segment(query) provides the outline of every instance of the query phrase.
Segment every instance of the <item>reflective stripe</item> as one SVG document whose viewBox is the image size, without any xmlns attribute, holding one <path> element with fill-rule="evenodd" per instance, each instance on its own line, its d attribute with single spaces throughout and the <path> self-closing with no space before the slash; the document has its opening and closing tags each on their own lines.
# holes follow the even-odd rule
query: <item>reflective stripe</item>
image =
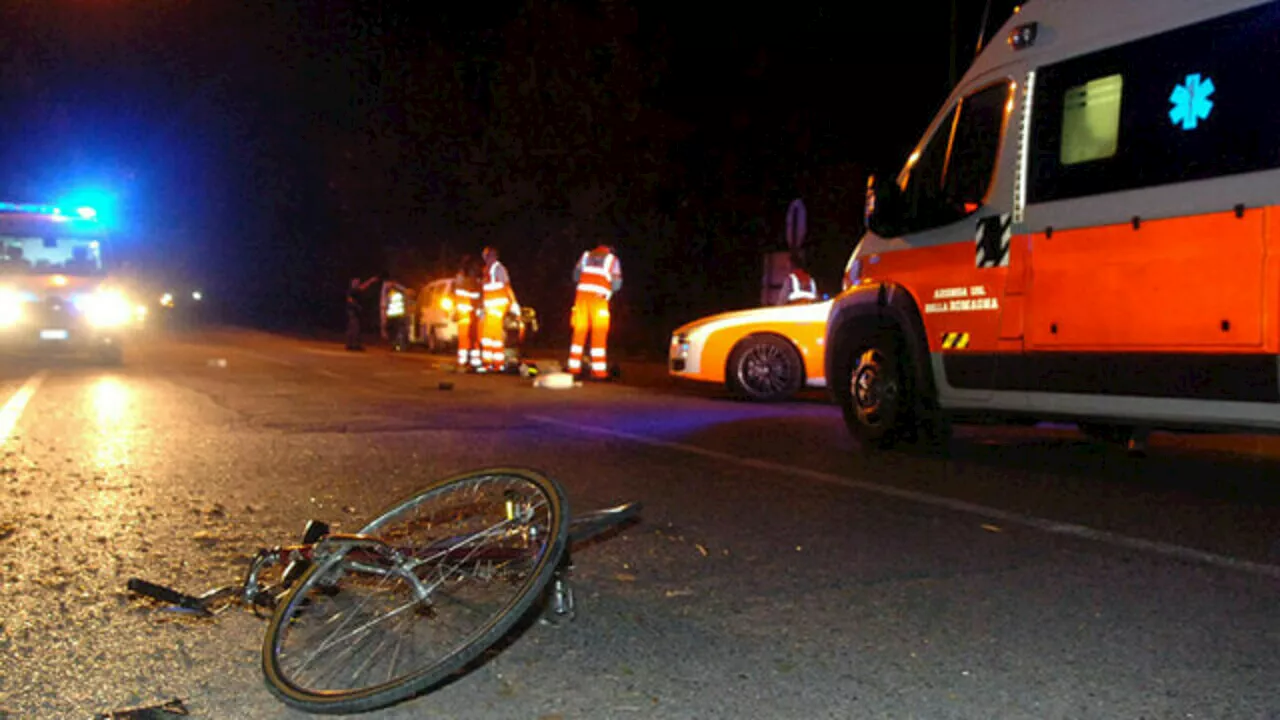
<svg viewBox="0 0 1280 720">
<path fill-rule="evenodd" d="M 795 274 L 790 274 L 789 279 L 792 288 L 787 299 L 791 301 L 802 299 L 808 299 L 813 300 L 817 299 L 816 284 L 814 280 L 810 277 L 805 283 L 802 290 L 799 279 Z"/>
<path fill-rule="evenodd" d="M 485 284 L 483 288 L 485 292 L 490 292 L 500 290 L 505 287 L 505 283 L 500 281 L 490 282 Z"/>
<path fill-rule="evenodd" d="M 591 367 L 592 371 L 599 373 L 607 372 L 607 363 L 601 362 L 592 362 Z"/>
<path fill-rule="evenodd" d="M 598 285 L 583 283 L 581 283 L 577 286 L 577 290 L 581 292 L 587 292 L 600 295 L 607 299 L 611 298 L 612 290 Z"/>
<path fill-rule="evenodd" d="M 571 358 L 568 362 L 569 369 L 573 370 L 577 370 L 581 368 L 582 363 L 580 359 Z"/>
<path fill-rule="evenodd" d="M 605 357 L 606 353 L 606 350 L 602 348 L 595 348 L 593 347 L 590 352 L 591 358 Z"/>
<path fill-rule="evenodd" d="M 571 353 L 582 353 L 584 349 L 584 346 L 580 344 L 572 344 L 570 350 Z"/>
</svg>

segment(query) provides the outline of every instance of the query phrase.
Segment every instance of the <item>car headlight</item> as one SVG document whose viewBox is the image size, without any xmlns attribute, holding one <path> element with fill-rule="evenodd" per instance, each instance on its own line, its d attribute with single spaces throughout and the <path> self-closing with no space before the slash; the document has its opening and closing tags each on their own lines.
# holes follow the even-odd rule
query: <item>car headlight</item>
<svg viewBox="0 0 1280 720">
<path fill-rule="evenodd" d="M 679 334 L 672 337 L 671 352 L 671 356 L 676 359 L 687 359 L 690 347 L 688 335 L 683 334 Z"/>
<path fill-rule="evenodd" d="M 99 291 L 87 297 L 81 305 L 81 309 L 86 319 L 92 326 L 100 328 L 117 327 L 128 323 L 134 317 L 134 307 L 119 291 Z"/>
<path fill-rule="evenodd" d="M 23 304 L 23 299 L 17 292 L 7 289 L 0 289 L 0 327 L 6 327 L 17 324 L 20 320 L 22 316 Z"/>
</svg>

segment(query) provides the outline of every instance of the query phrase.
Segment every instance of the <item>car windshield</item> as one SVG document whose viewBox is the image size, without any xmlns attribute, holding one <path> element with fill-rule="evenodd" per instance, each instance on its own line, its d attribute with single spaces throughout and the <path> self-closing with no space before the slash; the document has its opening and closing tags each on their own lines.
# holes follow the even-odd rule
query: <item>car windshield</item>
<svg viewBox="0 0 1280 720">
<path fill-rule="evenodd" d="M 58 273 L 74 275 L 92 275 L 101 274 L 103 270 L 99 241 L 90 237 L 67 237 L 51 236 L 47 237 L 16 235 L 0 235 L 0 274 L 43 274 Z"/>
</svg>

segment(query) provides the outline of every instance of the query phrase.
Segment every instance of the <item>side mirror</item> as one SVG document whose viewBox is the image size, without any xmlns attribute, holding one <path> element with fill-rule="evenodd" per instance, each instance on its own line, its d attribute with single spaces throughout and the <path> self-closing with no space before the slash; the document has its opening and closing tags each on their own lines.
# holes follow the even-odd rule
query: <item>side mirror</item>
<svg viewBox="0 0 1280 720">
<path fill-rule="evenodd" d="M 903 218 L 903 192 L 892 178 L 886 180 L 883 176 L 871 175 L 868 179 L 865 213 L 865 224 L 868 229 L 883 237 L 890 237 L 901 234 Z"/>
</svg>

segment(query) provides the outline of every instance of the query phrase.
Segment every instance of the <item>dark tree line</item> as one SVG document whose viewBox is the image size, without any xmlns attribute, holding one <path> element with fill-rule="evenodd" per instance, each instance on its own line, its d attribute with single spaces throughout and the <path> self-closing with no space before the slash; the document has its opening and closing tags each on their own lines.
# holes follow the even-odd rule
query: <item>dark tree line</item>
<svg viewBox="0 0 1280 720">
<path fill-rule="evenodd" d="M 675 46 L 670 14 L 652 14 L 637 0 L 503 0 L 467 5 L 366 0 L 315 0 L 303 3 L 185 4 L 156 9 L 94 8 L 95 18 L 116 18 L 94 33 L 79 35 L 57 1 L 10 12 L 11 25 L 62 28 L 42 41 L 11 49 L 0 61 L 0 81 L 28 128 L 41 128 L 48 147 L 65 146 L 95 130 L 95 112 L 114 112 L 121 155 L 153 179 L 142 191 L 157 208 L 183 198 L 172 215 L 156 214 L 149 229 L 167 257 L 182 243 L 236 317 L 256 322 L 339 326 L 342 285 L 351 276 L 385 271 L 412 282 L 451 272 L 459 256 L 491 244 L 501 249 L 523 301 L 540 309 L 548 341 L 567 335 L 571 267 L 579 253 L 603 239 L 618 247 L 628 279 L 615 305 L 617 342 L 636 350 L 664 351 L 666 334 L 680 321 L 758 301 L 762 252 L 782 249 L 784 212 L 792 197 L 803 196 L 810 209 L 810 235 L 820 283 L 836 291 L 841 268 L 858 230 L 864 171 L 848 162 L 848 150 L 805 102 L 730 103 L 695 117 L 681 97 L 702 60 Z M 737 96 L 786 95 L 767 52 L 749 62 L 724 65 L 730 74 L 704 89 L 712 95 L 731 84 Z M 109 80 L 94 89 L 78 58 L 108 57 Z M 11 178 L 32 159 L 12 147 L 4 155 Z"/>
</svg>

